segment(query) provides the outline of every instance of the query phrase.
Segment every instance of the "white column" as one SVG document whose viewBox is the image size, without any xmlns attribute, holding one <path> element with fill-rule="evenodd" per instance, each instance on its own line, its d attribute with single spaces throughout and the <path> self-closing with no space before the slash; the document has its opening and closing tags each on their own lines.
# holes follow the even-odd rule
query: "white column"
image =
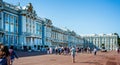
<svg viewBox="0 0 120 65">
<path fill-rule="evenodd" d="M 33 46 L 33 41 L 31 37 L 30 40 L 30 45 Z"/>
<path fill-rule="evenodd" d="M 40 45 L 42 45 L 42 39 L 40 39 Z"/>
<path fill-rule="evenodd" d="M 34 38 L 34 43 L 36 46 L 35 50 L 37 50 L 37 44 L 38 46 L 37 42 L 37 38 Z"/>
<path fill-rule="evenodd" d="M 34 38 L 34 44 L 37 45 L 37 38 Z"/>
<path fill-rule="evenodd" d="M 38 38 L 36 38 L 36 43 L 38 46 Z"/>
<path fill-rule="evenodd" d="M 3 12 L 1 12 L 1 26 L 2 24 L 1 28 L 3 29 L 4 28 L 3 25 L 3 19 L 4 21 L 3 16 Z"/>
<path fill-rule="evenodd" d="M 39 38 L 38 37 L 37 42 L 39 46 L 40 44 Z"/>
<path fill-rule="evenodd" d="M 115 42 L 117 43 L 115 43 L 118 48 L 118 40 L 116 36 Z"/>
<path fill-rule="evenodd" d="M 26 16 L 22 16 L 22 32 L 26 32 Z"/>
<path fill-rule="evenodd" d="M 26 43 L 26 37 L 24 37 L 23 45 L 27 44 Z"/>
<path fill-rule="evenodd" d="M 31 18 L 31 32 L 33 35 L 33 29 L 34 31 L 33 26 L 33 20 Z"/>
<path fill-rule="evenodd" d="M 45 25 L 44 30 L 44 45 L 46 45 L 46 41 L 47 33 L 46 35 L 47 32 L 46 31 L 47 27 Z"/>
<path fill-rule="evenodd" d="M 30 22 L 30 18 L 28 18 L 28 26 L 29 24 L 28 29 L 29 34 L 30 32 L 30 24 L 31 26 Z"/>
</svg>

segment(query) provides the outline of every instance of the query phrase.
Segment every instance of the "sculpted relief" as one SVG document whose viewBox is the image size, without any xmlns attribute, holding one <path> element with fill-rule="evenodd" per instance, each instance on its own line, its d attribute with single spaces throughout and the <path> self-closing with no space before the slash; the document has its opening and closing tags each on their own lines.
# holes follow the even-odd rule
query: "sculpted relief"
<svg viewBox="0 0 120 65">
<path fill-rule="evenodd" d="M 28 10 L 27 8 L 27 11 L 32 13 L 33 9 L 33 7 L 31 3 L 30 2 L 27 6 Z"/>
</svg>

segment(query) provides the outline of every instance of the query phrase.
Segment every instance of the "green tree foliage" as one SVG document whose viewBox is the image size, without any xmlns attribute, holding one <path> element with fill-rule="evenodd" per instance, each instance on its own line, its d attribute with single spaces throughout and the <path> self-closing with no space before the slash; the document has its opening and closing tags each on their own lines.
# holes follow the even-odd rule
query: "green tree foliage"
<svg viewBox="0 0 120 65">
<path fill-rule="evenodd" d="M 105 44 L 101 44 L 102 49 L 105 49 Z"/>
<path fill-rule="evenodd" d="M 118 44 L 120 47 L 120 38 L 118 38 Z"/>
</svg>

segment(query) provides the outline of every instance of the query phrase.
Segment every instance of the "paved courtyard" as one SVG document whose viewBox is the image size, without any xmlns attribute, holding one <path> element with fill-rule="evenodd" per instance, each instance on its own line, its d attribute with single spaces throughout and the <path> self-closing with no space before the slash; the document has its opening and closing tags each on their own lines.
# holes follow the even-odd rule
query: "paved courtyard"
<svg viewBox="0 0 120 65">
<path fill-rule="evenodd" d="M 65 55 L 67 56 L 63 55 L 54 55 L 56 54 L 48 55 L 43 55 L 29 56 L 20 57 L 20 58 L 15 60 L 14 65 L 120 65 L 120 54 L 118 54 L 114 51 L 110 52 L 111 51 L 107 52 L 103 52 L 105 53 L 98 52 L 96 56 L 92 55 L 94 54 L 84 53 L 78 53 L 76 56 L 76 62 L 74 63 L 72 63 L 71 56 L 69 55 Z"/>
</svg>

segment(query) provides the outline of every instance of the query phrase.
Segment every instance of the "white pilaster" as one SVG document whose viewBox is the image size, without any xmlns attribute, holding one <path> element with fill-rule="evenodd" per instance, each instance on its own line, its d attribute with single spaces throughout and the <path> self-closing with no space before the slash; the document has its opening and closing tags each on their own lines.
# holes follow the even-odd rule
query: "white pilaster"
<svg viewBox="0 0 120 65">
<path fill-rule="evenodd" d="M 22 16 L 22 32 L 26 32 L 26 16 Z"/>
<path fill-rule="evenodd" d="M 4 16 L 3 18 L 3 12 L 1 12 L 1 28 L 3 29 L 4 28 L 3 26 L 3 22 L 4 18 L 3 20 Z"/>
<path fill-rule="evenodd" d="M 26 45 L 26 37 L 24 37 L 24 45 Z"/>
<path fill-rule="evenodd" d="M 33 46 L 33 40 L 34 39 L 30 38 L 30 45 Z"/>
</svg>

